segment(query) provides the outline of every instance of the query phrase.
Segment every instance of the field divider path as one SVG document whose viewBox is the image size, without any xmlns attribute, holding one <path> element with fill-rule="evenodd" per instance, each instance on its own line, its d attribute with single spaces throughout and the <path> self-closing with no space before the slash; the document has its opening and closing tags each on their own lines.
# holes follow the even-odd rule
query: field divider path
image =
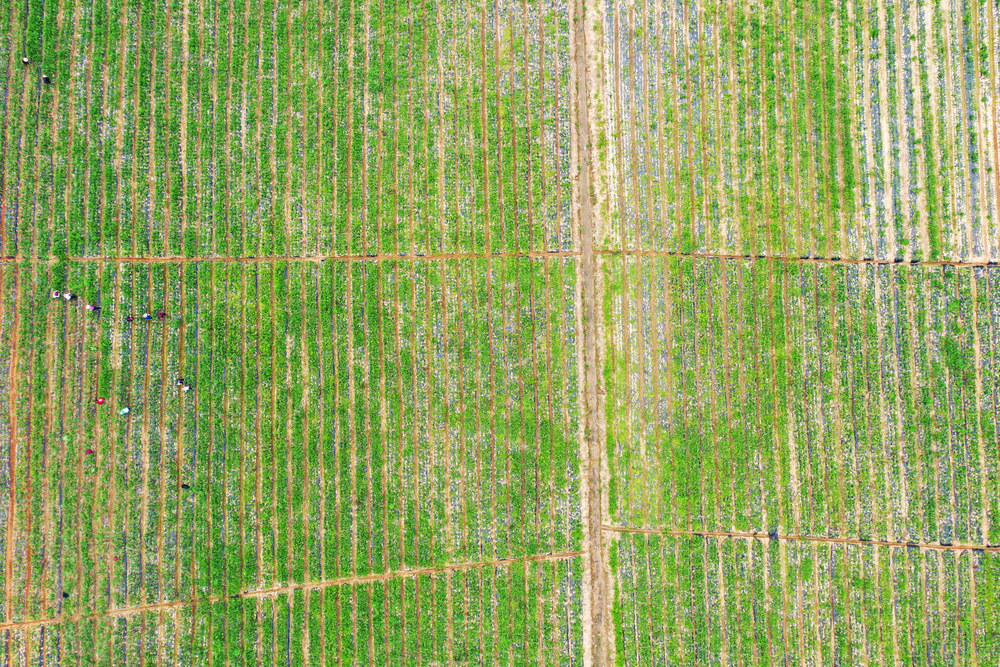
<svg viewBox="0 0 1000 667">
<path fill-rule="evenodd" d="M 478 253 L 384 254 L 340 254 L 293 256 L 170 256 L 148 257 L 133 256 L 111 257 L 67 257 L 69 262 L 127 264 L 269 262 L 285 261 L 319 263 L 329 261 L 360 262 L 371 261 L 443 261 L 459 259 L 509 259 L 580 258 L 585 256 L 583 251 L 568 250 L 560 251 L 494 252 Z M 812 257 L 768 254 L 760 255 L 693 252 L 689 253 L 655 250 L 595 249 L 594 254 L 598 256 L 617 256 L 668 257 L 702 259 L 724 259 L 758 261 L 770 260 L 791 263 L 867 265 L 946 266 L 961 268 L 984 267 L 991 268 L 1000 266 L 995 260 L 974 261 L 954 260 L 910 260 L 837 257 Z M 0 256 L 0 262 L 29 262 L 50 263 L 55 260 L 19 255 Z"/>
<path fill-rule="evenodd" d="M 588 48 L 595 49 L 596 32 L 595 21 L 584 2 L 577 1 L 570 6 L 573 18 L 570 65 L 571 83 L 577 92 L 571 103 L 575 115 L 572 139 L 575 143 L 576 168 L 578 177 L 573 193 L 574 219 L 580 230 L 580 285 L 577 290 L 583 346 L 579 362 L 583 389 L 582 406 L 585 424 L 583 429 L 581 487 L 582 517 L 586 526 L 584 543 L 587 556 L 584 560 L 583 647 L 585 662 L 599 666 L 607 664 L 613 659 L 613 632 L 609 628 L 610 602 L 605 554 L 602 546 L 603 488 L 602 470 L 606 444 L 605 425 L 598 373 L 600 338 L 598 328 L 598 255 L 595 251 L 595 225 L 600 228 L 599 213 L 593 210 L 591 186 L 591 150 L 590 121 L 592 100 L 590 89 L 598 90 L 597 54 L 588 53 Z"/>
<path fill-rule="evenodd" d="M 817 536 L 797 534 L 778 534 L 774 539 L 766 532 L 722 531 L 707 531 L 664 529 L 641 527 L 615 526 L 606 524 L 601 527 L 603 531 L 617 533 L 630 533 L 660 535 L 675 537 L 707 537 L 762 540 L 775 539 L 781 542 L 800 542 L 882 547 L 915 548 L 923 550 L 940 551 L 1000 553 L 1000 545 L 963 543 L 956 542 L 949 544 L 910 541 L 906 542 L 887 540 Z"/>
<path fill-rule="evenodd" d="M 110 609 L 100 613 L 67 615 L 29 621 L 0 623 L 0 631 L 32 629 L 62 623 L 124 617 L 136 614 L 155 613 L 220 602 L 226 600 L 233 600 L 292 594 L 301 590 L 318 590 L 341 586 L 353 586 L 377 582 L 419 577 L 458 571 L 503 567 L 523 562 L 549 562 L 569 560 L 586 555 L 585 551 L 570 551 L 547 554 L 539 554 L 527 557 L 499 559 L 487 561 L 449 564 L 444 566 L 401 570 L 358 576 L 348 576 L 327 580 L 291 584 L 287 586 L 245 591 L 228 595 L 171 601 Z"/>
</svg>

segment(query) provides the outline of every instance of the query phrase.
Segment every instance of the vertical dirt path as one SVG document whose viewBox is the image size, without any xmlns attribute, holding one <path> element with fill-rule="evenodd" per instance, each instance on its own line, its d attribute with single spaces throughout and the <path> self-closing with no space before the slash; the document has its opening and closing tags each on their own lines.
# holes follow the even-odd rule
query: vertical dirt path
<svg viewBox="0 0 1000 667">
<path fill-rule="evenodd" d="M 586 525 L 585 544 L 585 565 L 586 581 L 584 610 L 589 612 L 589 618 L 585 618 L 585 655 L 589 664 L 606 665 L 611 659 L 608 626 L 608 589 L 602 541 L 602 469 L 605 428 L 602 403 L 598 393 L 597 260 L 594 248 L 596 214 L 591 203 L 591 142 L 589 122 L 590 90 L 593 60 L 588 50 L 588 38 L 593 45 L 593 34 L 584 3 L 578 0 L 572 4 L 573 24 L 571 70 L 576 86 L 574 110 L 577 171 L 574 206 L 580 231 L 581 250 L 580 291 L 584 347 L 583 351 L 585 436 L 583 451 L 583 517 Z"/>
</svg>

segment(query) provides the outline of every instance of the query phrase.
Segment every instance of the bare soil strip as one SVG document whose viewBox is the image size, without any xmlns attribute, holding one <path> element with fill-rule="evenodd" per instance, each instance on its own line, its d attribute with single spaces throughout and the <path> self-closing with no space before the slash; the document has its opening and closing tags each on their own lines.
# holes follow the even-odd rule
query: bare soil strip
<svg viewBox="0 0 1000 667">
<path fill-rule="evenodd" d="M 29 629 L 62 623 L 94 620 L 104 618 L 113 618 L 145 613 L 157 613 L 192 606 L 210 604 L 226 600 L 253 598 L 291 594 L 299 590 L 317 590 L 339 586 L 346 586 L 439 574 L 455 571 L 502 567 L 522 562 L 547 562 L 568 560 L 585 555 L 583 550 L 550 554 L 542 554 L 521 558 L 509 558 L 481 562 L 452 564 L 434 568 L 407 569 L 363 576 L 351 576 L 321 581 L 292 584 L 287 586 L 241 592 L 225 596 L 212 596 L 204 598 L 172 601 L 112 609 L 100 613 L 68 615 L 30 621 L 0 623 L 0 631 L 9 630 Z"/>
<path fill-rule="evenodd" d="M 993 553 L 1000 553 L 1000 545 L 961 543 L 956 542 L 949 544 L 910 541 L 906 542 L 872 539 L 842 538 L 793 534 L 778 534 L 776 538 L 771 538 L 768 532 L 715 531 L 675 530 L 634 527 L 603 525 L 601 530 L 618 533 L 632 533 L 664 535 L 677 537 L 684 536 L 750 539 L 776 539 L 780 541 L 797 541 L 815 543 L 895 547 L 937 551 L 977 551 Z"/>
</svg>

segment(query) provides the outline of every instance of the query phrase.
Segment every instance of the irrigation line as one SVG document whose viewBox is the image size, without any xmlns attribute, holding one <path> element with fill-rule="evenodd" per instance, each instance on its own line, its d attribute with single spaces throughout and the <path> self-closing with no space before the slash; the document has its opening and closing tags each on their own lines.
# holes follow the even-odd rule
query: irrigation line
<svg viewBox="0 0 1000 667">
<path fill-rule="evenodd" d="M 201 598 L 140 605 L 107 610 L 99 613 L 67 615 L 38 620 L 0 623 L 0 631 L 28 629 L 67 622 L 84 621 L 127 616 L 148 612 L 159 612 L 236 599 L 250 599 L 291 594 L 300 590 L 315 590 L 344 585 L 355 585 L 489 567 L 500 567 L 520 563 L 561 561 L 583 556 L 583 550 L 548 554 L 542 554 L 519 558 L 510 558 L 481 562 L 452 564 L 439 567 L 396 571 L 360 576 L 351 576 L 316 582 L 297 583 L 282 587 L 247 591 L 224 596 L 212 596 Z"/>
<path fill-rule="evenodd" d="M 977 551 L 995 553 L 1000 553 L 1000 545 L 986 545 L 963 543 L 950 543 L 904 542 L 873 539 L 869 540 L 857 538 L 841 538 L 795 534 L 772 534 L 763 532 L 719 531 L 701 531 L 675 530 L 621 526 L 615 526 L 604 524 L 601 529 L 611 532 L 662 535 L 681 537 L 688 536 L 763 540 L 770 539 L 791 542 L 807 542 L 864 546 L 910 548 L 938 551 Z"/>
</svg>

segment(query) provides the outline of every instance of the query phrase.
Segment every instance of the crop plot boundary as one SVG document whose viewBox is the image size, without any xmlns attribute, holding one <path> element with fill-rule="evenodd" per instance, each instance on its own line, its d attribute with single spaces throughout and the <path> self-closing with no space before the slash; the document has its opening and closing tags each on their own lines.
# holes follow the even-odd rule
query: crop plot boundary
<svg viewBox="0 0 1000 667">
<path fill-rule="evenodd" d="M 250 599 L 289 594 L 299 591 L 314 590 L 426 576 L 458 571 L 497 567 L 533 562 L 552 562 L 569 560 L 586 555 L 586 551 L 569 551 L 550 554 L 542 554 L 519 558 L 498 559 L 489 561 L 453 564 L 440 567 L 400 570 L 385 573 L 343 577 L 322 581 L 298 583 L 286 586 L 257 590 L 251 590 L 224 596 L 212 596 L 201 598 L 148 604 L 112 609 L 93 614 L 78 614 L 27 621 L 0 623 L 0 631 L 28 629 L 68 622 L 122 617 L 151 612 L 160 612 L 235 599 Z"/>
</svg>

